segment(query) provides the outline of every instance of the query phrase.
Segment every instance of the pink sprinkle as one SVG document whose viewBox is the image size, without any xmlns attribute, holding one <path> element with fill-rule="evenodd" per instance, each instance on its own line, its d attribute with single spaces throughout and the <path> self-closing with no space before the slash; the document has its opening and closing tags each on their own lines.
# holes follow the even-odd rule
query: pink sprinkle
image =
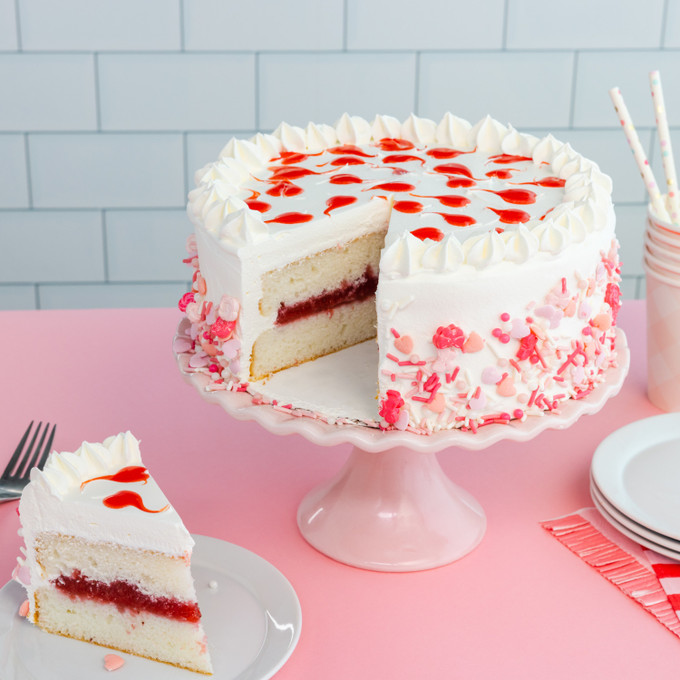
<svg viewBox="0 0 680 680">
<path fill-rule="evenodd" d="M 513 412 L 513 414 L 514 418 L 519 419 L 520 419 L 523 417 L 524 413 L 522 409 L 515 409 Z"/>
<path fill-rule="evenodd" d="M 19 616 L 23 617 L 27 617 L 29 613 L 29 608 L 30 608 L 28 599 L 25 599 L 21 604 L 18 611 Z"/>
<path fill-rule="evenodd" d="M 399 338 L 400 336 L 400 334 L 395 330 L 397 329 L 391 328 L 391 332 L 395 338 Z"/>
<path fill-rule="evenodd" d="M 125 663 L 123 659 L 119 656 L 115 654 L 107 654 L 104 658 L 104 666 L 107 671 L 114 671 L 122 667 Z"/>
<path fill-rule="evenodd" d="M 505 312 L 500 315 L 500 319 L 504 322 L 506 322 L 510 320 L 510 316 L 509 313 Z"/>
<path fill-rule="evenodd" d="M 510 341 L 510 337 L 508 334 L 504 333 L 502 333 L 498 338 L 500 342 L 506 344 Z"/>
<path fill-rule="evenodd" d="M 592 335 L 592 329 L 588 326 L 584 328 L 583 327 L 582 334 L 587 336 L 589 335 Z"/>
<path fill-rule="evenodd" d="M 492 331 L 492 335 L 497 338 L 499 338 L 502 334 L 502 330 L 499 328 L 494 328 Z"/>
</svg>

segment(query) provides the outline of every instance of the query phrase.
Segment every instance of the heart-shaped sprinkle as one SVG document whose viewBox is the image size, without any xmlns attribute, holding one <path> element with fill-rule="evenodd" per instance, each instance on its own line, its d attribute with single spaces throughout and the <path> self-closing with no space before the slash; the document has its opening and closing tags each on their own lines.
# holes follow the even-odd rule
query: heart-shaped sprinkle
<svg viewBox="0 0 680 680">
<path fill-rule="evenodd" d="M 488 366 L 483 369 L 481 376 L 481 381 L 486 384 L 496 384 L 502 377 L 502 375 L 498 368 L 494 366 Z"/>
<path fill-rule="evenodd" d="M 107 654 L 104 658 L 104 666 L 107 671 L 114 671 L 122 667 L 125 663 L 124 659 L 119 656 L 115 654 Z"/>
<path fill-rule="evenodd" d="M 395 339 L 394 344 L 395 349 L 402 353 L 409 355 L 413 349 L 413 341 L 411 337 L 407 335 L 403 335 Z"/>
<path fill-rule="evenodd" d="M 524 320 L 518 318 L 512 319 L 512 326 L 510 332 L 510 336 L 515 339 L 520 339 L 525 337 L 529 335 L 530 331 L 529 327 Z"/>
<path fill-rule="evenodd" d="M 506 375 L 498 384 L 496 390 L 499 395 L 505 397 L 510 397 L 516 395 L 516 390 L 513 379 L 510 375 Z"/>
<path fill-rule="evenodd" d="M 476 332 L 472 331 L 464 343 L 462 349 L 463 353 L 474 353 L 482 350 L 484 345 L 484 341 L 480 335 Z"/>
<path fill-rule="evenodd" d="M 445 399 L 443 393 L 437 393 L 431 402 L 427 403 L 426 406 L 429 410 L 435 413 L 442 413 L 445 408 Z"/>
</svg>

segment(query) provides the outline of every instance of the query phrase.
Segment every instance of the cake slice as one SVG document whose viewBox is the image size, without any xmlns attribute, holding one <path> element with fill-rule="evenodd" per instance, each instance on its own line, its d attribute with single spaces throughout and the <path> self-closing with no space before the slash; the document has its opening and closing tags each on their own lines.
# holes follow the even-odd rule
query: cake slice
<svg viewBox="0 0 680 680">
<path fill-rule="evenodd" d="M 210 675 L 212 669 L 189 565 L 194 542 L 180 518 L 142 463 L 138 441 L 127 431 L 100 443 L 85 443 L 74 453 L 51 453 L 43 471 L 34 469 L 20 501 L 19 510 L 26 550 L 25 571 L 31 576 L 26 586 L 29 606 L 28 619 L 47 632 L 79 639 Z"/>
</svg>

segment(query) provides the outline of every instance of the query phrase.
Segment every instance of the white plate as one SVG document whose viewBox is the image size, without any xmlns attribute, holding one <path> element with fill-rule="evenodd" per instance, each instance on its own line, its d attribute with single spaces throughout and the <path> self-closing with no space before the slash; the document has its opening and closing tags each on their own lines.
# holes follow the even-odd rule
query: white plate
<svg viewBox="0 0 680 680">
<path fill-rule="evenodd" d="M 629 518 L 653 531 L 673 539 L 680 540 L 680 414 L 672 413 L 644 419 L 627 425 L 608 436 L 598 447 L 593 457 L 591 468 L 592 477 L 598 488 L 608 501 Z"/>
<path fill-rule="evenodd" d="M 211 537 L 195 536 L 196 544 L 192 558 L 192 569 L 214 669 L 214 680 L 264 680 L 274 675 L 291 655 L 299 639 L 301 627 L 301 609 L 295 591 L 283 575 L 268 562 L 244 548 Z M 17 611 L 25 596 L 24 588 L 11 581 L 0 590 L 0 677 L 5 680 L 89 680 L 110 675 L 103 665 L 106 648 L 46 633 L 19 616 Z M 126 664 L 115 673 L 116 680 L 189 680 L 206 676 L 120 652 Z M 218 583 L 214 590 L 208 586 L 212 580 Z"/>
<path fill-rule="evenodd" d="M 616 520 L 598 500 L 594 494 L 590 494 L 594 504 L 604 519 L 613 527 L 625 536 L 640 545 L 648 548 L 660 554 L 675 560 L 680 560 L 680 552 L 668 548 L 649 540 L 643 536 L 632 531 L 624 525 Z"/>
<path fill-rule="evenodd" d="M 635 522 L 619 511 L 614 506 L 609 503 L 591 478 L 590 487 L 591 498 L 598 503 L 598 508 L 602 507 L 609 516 L 625 527 L 631 532 L 648 541 L 672 551 L 680 555 L 680 541 L 676 541 L 665 536 L 657 533 Z"/>
</svg>

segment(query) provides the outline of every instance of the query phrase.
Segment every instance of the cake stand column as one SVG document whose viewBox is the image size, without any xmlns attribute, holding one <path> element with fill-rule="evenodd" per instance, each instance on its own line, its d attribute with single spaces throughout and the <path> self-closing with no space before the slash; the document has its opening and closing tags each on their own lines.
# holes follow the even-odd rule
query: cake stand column
<svg viewBox="0 0 680 680">
<path fill-rule="evenodd" d="M 311 491 L 300 504 L 297 517 L 298 526 L 304 538 L 319 551 L 340 562 L 369 570 L 400 572 L 424 570 L 448 564 L 466 555 L 478 545 L 485 532 L 486 518 L 480 505 L 470 494 L 453 483 L 444 473 L 434 452 L 420 452 L 402 446 L 380 452 L 371 452 L 355 447 L 344 466 L 334 478 Z"/>
</svg>

